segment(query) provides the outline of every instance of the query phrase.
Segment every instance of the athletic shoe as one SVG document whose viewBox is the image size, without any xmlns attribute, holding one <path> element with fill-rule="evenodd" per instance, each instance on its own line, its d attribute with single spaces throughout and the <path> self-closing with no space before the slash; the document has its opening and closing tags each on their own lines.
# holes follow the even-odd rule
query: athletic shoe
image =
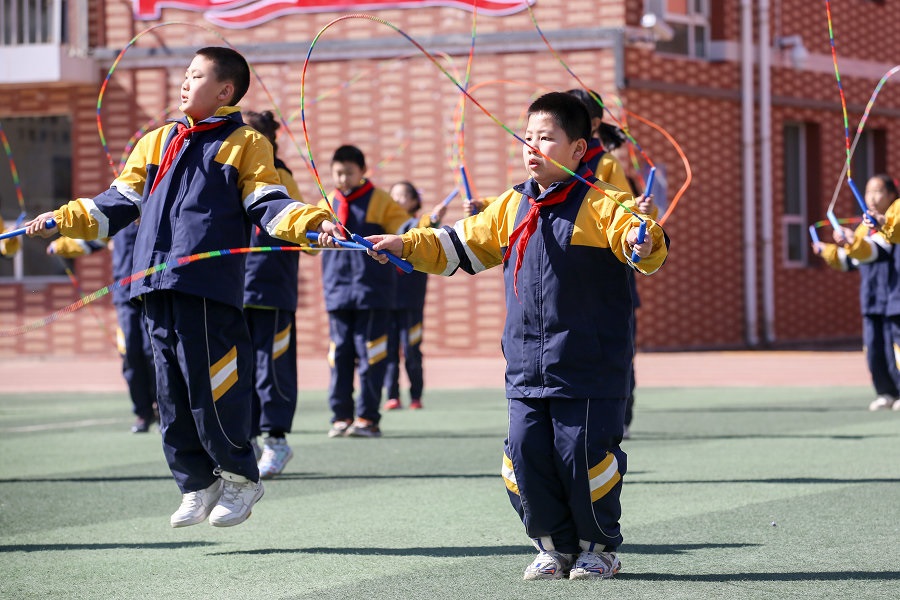
<svg viewBox="0 0 900 600">
<path fill-rule="evenodd" d="M 268 479 L 281 473 L 293 456 L 292 450 L 288 445 L 285 438 L 266 437 L 264 441 L 264 447 L 262 451 L 262 456 L 259 460 L 258 468 L 262 479 Z"/>
<path fill-rule="evenodd" d="M 526 580 L 554 580 L 563 579 L 566 575 L 571 567 L 574 556 L 573 554 L 567 554 L 554 551 L 541 551 L 529 566 L 525 569 L 523 579 Z"/>
<path fill-rule="evenodd" d="M 422 404 L 421 399 L 411 399 L 410 406 L 408 407 L 412 410 L 418 410 L 423 408 Z"/>
<path fill-rule="evenodd" d="M 197 524 L 207 519 L 222 495 L 223 483 L 221 479 L 217 479 L 208 488 L 183 494 L 181 505 L 177 511 L 170 516 L 170 523 L 173 528 L 184 527 Z"/>
<path fill-rule="evenodd" d="M 870 403 L 869 408 L 870 411 L 888 410 L 891 409 L 894 403 L 894 398 L 889 395 L 879 395 L 875 400 Z"/>
<path fill-rule="evenodd" d="M 630 429 L 628 425 L 625 425 L 623 431 L 622 440 L 627 440 L 631 438 L 630 433 Z"/>
<path fill-rule="evenodd" d="M 400 400 L 396 398 L 392 398 L 387 401 L 384 406 L 384 410 L 394 410 L 401 409 L 402 405 Z"/>
<path fill-rule="evenodd" d="M 569 574 L 569 579 L 606 579 L 611 578 L 621 570 L 621 563 L 614 552 L 598 552 L 582 551 L 578 556 Z"/>
<path fill-rule="evenodd" d="M 352 423 L 352 420 L 347 420 L 337 420 L 333 422 L 331 427 L 328 433 L 328 437 L 332 438 L 341 437 L 346 437 L 348 430 Z"/>
<path fill-rule="evenodd" d="M 253 450 L 255 458 L 257 462 L 261 459 L 263 452 L 258 443 L 256 436 L 250 437 L 250 444 Z"/>
<path fill-rule="evenodd" d="M 148 432 L 153 421 L 146 419 L 142 417 L 137 417 L 135 422 L 130 429 L 131 433 L 146 433 Z"/>
<path fill-rule="evenodd" d="M 238 525 L 250 517 L 252 508 L 257 501 L 264 495 L 263 481 L 255 482 L 236 474 L 225 471 L 218 471 L 223 481 L 222 494 L 218 502 L 209 515 L 210 525 L 217 527 L 228 527 Z"/>
<path fill-rule="evenodd" d="M 350 437 L 355 437 L 376 438 L 381 437 L 381 431 L 377 424 L 367 419 L 358 418 L 348 427 L 346 435 Z"/>
<path fill-rule="evenodd" d="M 900 399 L 896 400 L 893 403 L 892 409 L 895 411 L 900 411 Z"/>
</svg>

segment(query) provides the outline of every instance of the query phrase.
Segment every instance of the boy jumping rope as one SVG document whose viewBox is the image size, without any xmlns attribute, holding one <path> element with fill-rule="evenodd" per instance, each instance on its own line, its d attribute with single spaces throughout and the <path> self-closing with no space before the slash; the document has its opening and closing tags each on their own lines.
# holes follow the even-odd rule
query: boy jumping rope
<svg viewBox="0 0 900 600">
<path fill-rule="evenodd" d="M 291 199 L 274 169 L 272 144 L 243 122 L 237 104 L 249 88 L 250 70 L 245 58 L 230 48 L 210 47 L 197 50 L 178 92 L 184 117 L 141 137 L 121 174 L 108 189 L 92 199 L 80 198 L 27 223 L 27 235 L 48 237 L 58 232 L 67 237 L 88 239 L 107 238 L 140 217 L 134 252 L 133 270 L 148 273 L 130 283 L 130 296 L 141 299 L 154 355 L 163 450 L 183 499 L 169 522 L 175 528 L 206 521 L 220 528 L 244 522 L 264 492 L 250 440 L 253 350 L 242 312 L 245 262 L 242 254 L 178 264 L 177 259 L 199 253 L 248 245 L 251 225 L 257 225 L 274 237 L 305 244 L 307 231 L 334 232 L 327 211 Z M 48 228 L 51 217 L 57 225 Z"/>
<path fill-rule="evenodd" d="M 485 210 L 450 227 L 414 229 L 401 236 L 370 236 L 376 250 L 385 250 L 409 260 L 417 270 L 450 276 L 460 268 L 472 274 L 503 264 L 507 315 L 501 344 L 505 357 L 509 423 L 502 472 L 509 496 L 539 554 L 525 570 L 524 579 L 610 578 L 622 567 L 615 553 L 622 542 L 619 524 L 621 480 L 626 471 L 626 456 L 620 447 L 633 352 L 632 303 L 626 270 L 632 268 L 650 275 L 666 260 L 668 241 L 661 227 L 648 218 L 645 241 L 638 243 L 638 220 L 624 207 L 635 208 L 632 196 L 596 179 L 582 162 L 590 139 L 590 118 L 584 105 L 571 95 L 553 92 L 536 99 L 529 108 L 522 156 L 530 179 L 503 194 Z M 604 191 L 597 191 L 551 161 L 571 170 Z M 369 253 L 381 263 L 387 257 Z M 631 263 L 632 251 L 641 259 Z"/>
</svg>

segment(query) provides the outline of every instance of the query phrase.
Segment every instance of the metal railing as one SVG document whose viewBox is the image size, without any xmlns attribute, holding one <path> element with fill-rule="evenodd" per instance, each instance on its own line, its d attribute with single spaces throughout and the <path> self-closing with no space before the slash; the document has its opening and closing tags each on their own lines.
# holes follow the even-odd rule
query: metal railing
<svg viewBox="0 0 900 600">
<path fill-rule="evenodd" d="M 64 17 L 68 4 L 67 0 L 0 0 L 0 46 L 13 46 L 43 44 L 53 44 L 60 45 L 67 42 L 66 21 Z"/>
</svg>

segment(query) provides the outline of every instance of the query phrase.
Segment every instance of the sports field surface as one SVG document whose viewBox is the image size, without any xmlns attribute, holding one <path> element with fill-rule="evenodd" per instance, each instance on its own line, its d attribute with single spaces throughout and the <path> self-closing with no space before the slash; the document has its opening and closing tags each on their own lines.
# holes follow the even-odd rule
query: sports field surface
<svg viewBox="0 0 900 600">
<path fill-rule="evenodd" d="M 399 410 L 383 416 L 383 439 L 329 439 L 324 390 L 303 389 L 291 443 L 296 455 L 281 477 L 266 483 L 266 493 L 246 523 L 228 530 L 201 525 L 173 530 L 167 520 L 181 499 L 164 462 L 158 434 L 133 435 L 124 391 L 94 391 L 87 385 L 56 390 L 70 365 L 44 363 L 45 379 L 28 383 L 29 365 L 6 361 L 0 371 L 5 383 L 15 376 L 20 388 L 0 394 L 0 598 L 170 599 L 346 599 L 691 598 L 900 598 L 900 411 L 872 413 L 865 409 L 872 398 L 859 353 L 786 353 L 760 368 L 768 357 L 741 354 L 734 361 L 749 370 L 745 382 L 717 355 L 677 355 L 640 360 L 638 397 L 632 439 L 623 443 L 629 462 L 623 490 L 623 571 L 611 581 L 523 582 L 521 573 L 534 554 L 510 505 L 499 473 L 506 417 L 501 385 L 464 389 L 460 383 L 427 392 L 424 411 Z M 841 358 L 855 375 L 840 380 Z M 701 384 L 693 386 L 686 373 L 692 366 Z M 657 380 L 671 368 L 671 387 Z M 718 384 L 704 382 L 711 372 L 723 377 Z"/>
</svg>

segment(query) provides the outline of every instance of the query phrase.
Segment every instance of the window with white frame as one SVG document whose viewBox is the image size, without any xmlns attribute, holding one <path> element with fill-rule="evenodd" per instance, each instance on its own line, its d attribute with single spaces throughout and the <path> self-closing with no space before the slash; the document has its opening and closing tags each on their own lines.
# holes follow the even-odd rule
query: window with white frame
<svg viewBox="0 0 900 600">
<path fill-rule="evenodd" d="M 705 58 L 708 54 L 710 35 L 710 0 L 645 0 L 645 11 L 654 13 L 671 29 L 672 33 L 671 39 L 656 41 L 656 52 L 700 58 Z"/>
<path fill-rule="evenodd" d="M 808 241 L 806 233 L 808 198 L 807 179 L 807 167 L 806 126 L 801 123 L 789 123 L 784 126 L 783 136 L 784 142 L 784 178 L 784 200 L 782 222 L 784 257 L 785 267 L 807 267 L 808 261 L 807 249 Z"/>
<path fill-rule="evenodd" d="M 72 166 L 71 121 L 69 116 L 51 115 L 31 117 L 8 117 L 1 120 L 13 160 L 2 160 L 6 165 L 0 165 L 0 212 L 7 228 L 15 225 L 22 212 L 18 201 L 19 191 L 22 197 L 27 218 L 55 209 L 71 199 Z M 25 278 L 65 276 L 65 264 L 58 258 L 47 255 L 46 249 L 51 240 L 36 237 L 23 240 L 20 251 L 11 258 L 0 258 L 0 280 L 21 280 Z M 18 174 L 18 191 L 12 168 L 14 163 Z"/>
</svg>

